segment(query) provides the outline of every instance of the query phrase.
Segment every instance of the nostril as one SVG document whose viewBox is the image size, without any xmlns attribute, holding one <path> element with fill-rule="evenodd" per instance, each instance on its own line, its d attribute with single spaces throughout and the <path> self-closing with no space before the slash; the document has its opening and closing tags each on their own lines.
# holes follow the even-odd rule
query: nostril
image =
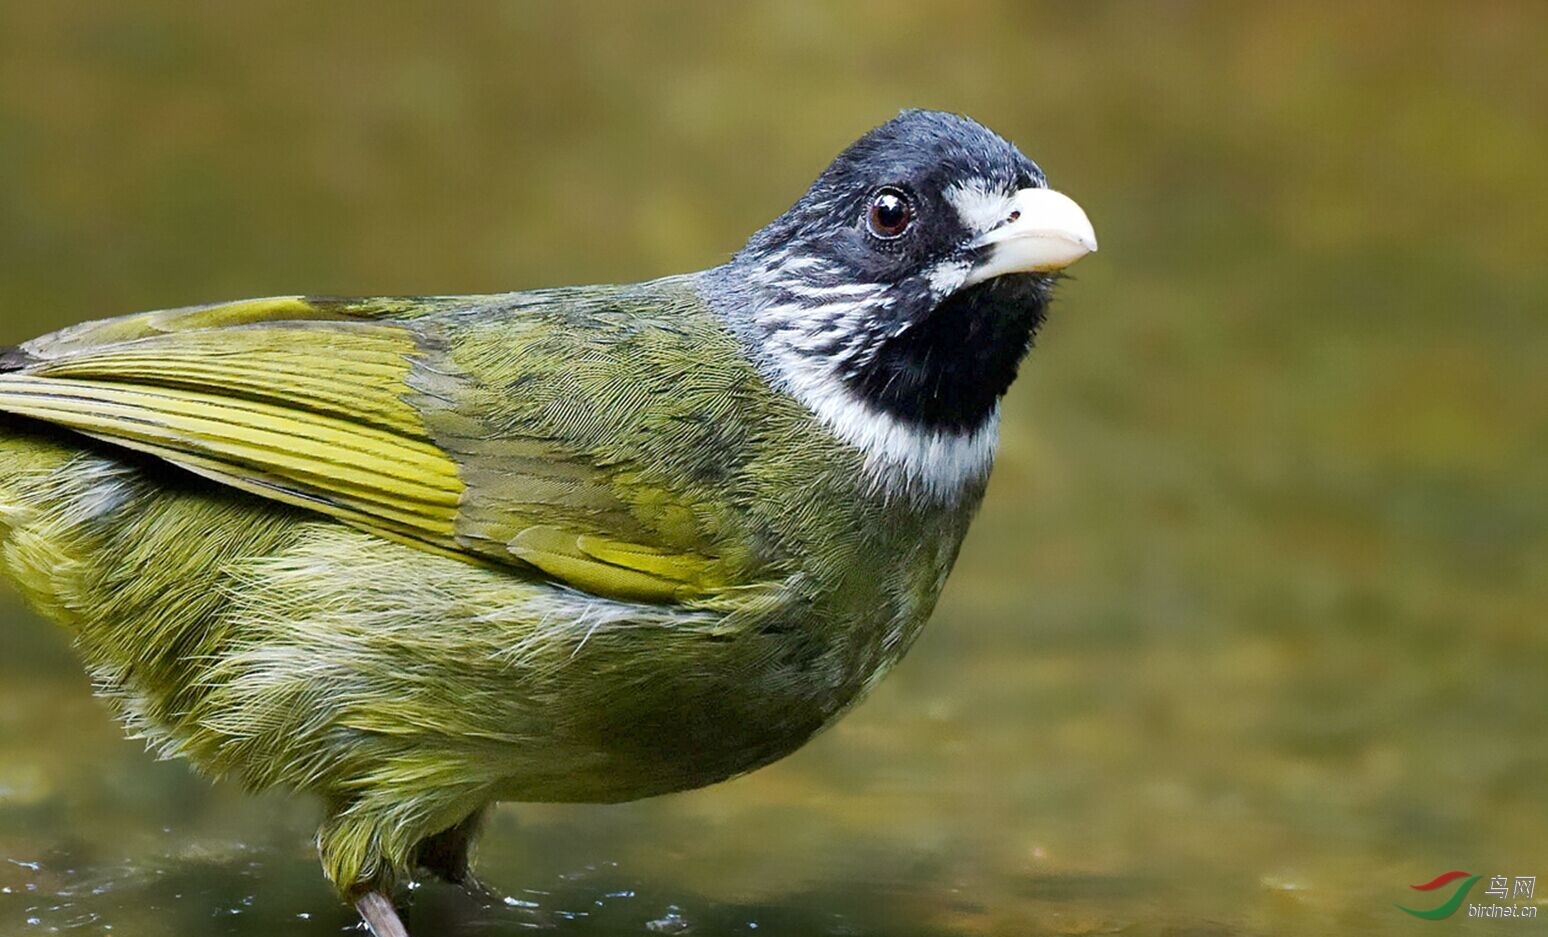
<svg viewBox="0 0 1548 937">
<path fill-rule="evenodd" d="M 1020 210 L 1013 210 L 1009 216 L 1008 221 L 1013 222 L 1019 219 L 1021 215 Z"/>
</svg>

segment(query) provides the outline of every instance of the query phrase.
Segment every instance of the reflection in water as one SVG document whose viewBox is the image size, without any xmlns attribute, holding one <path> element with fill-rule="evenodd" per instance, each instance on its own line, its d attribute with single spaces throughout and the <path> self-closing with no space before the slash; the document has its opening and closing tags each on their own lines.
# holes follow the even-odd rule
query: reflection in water
<svg viewBox="0 0 1548 937">
<path fill-rule="evenodd" d="M 273 293 L 466 292 L 644 277 L 712 265 L 801 190 L 837 147 L 907 104 L 963 109 L 1014 138 L 1092 213 L 1104 250 L 1078 268 L 1006 408 L 1003 451 L 990 495 L 931 628 L 869 703 L 787 762 L 711 790 L 615 807 L 506 806 L 482 847 L 491 898 L 426 885 L 409 914 L 417 934 L 514 934 L 538 927 L 579 934 L 1404 934 L 1415 925 L 1392 906 L 1446 869 L 1523 876 L 1548 872 L 1548 683 L 1545 399 L 1548 217 L 1526 195 L 1541 191 L 1543 11 L 1369 5 L 1311 16 L 1290 6 L 1029 7 L 990 1 L 959 9 L 888 9 L 810 5 L 659 12 L 473 5 L 420 13 L 347 1 L 273 14 L 256 7 L 20 5 L 0 17 L 0 344 L 112 312 Z M 120 739 L 62 641 L 5 592 L 0 604 L 0 933 L 336 934 L 354 923 L 320 878 L 310 844 L 315 805 L 210 785 Z"/>
</svg>

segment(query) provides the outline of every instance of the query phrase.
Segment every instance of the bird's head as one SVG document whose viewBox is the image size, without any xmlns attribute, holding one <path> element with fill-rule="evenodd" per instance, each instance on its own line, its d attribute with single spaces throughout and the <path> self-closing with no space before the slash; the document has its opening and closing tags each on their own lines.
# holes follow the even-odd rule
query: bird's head
<svg viewBox="0 0 1548 937">
<path fill-rule="evenodd" d="M 837 157 L 794 206 L 762 230 L 712 280 L 712 294 L 744 335 L 766 374 L 812 410 L 836 435 L 864 451 L 868 470 L 888 491 L 911 490 L 949 499 L 987 474 L 997 437 L 999 401 L 1013 380 L 1043 317 L 1057 272 L 1097 248 L 1091 222 L 1072 200 L 1049 189 L 1043 171 L 1010 143 L 969 118 L 913 109 L 866 134 Z"/>
</svg>

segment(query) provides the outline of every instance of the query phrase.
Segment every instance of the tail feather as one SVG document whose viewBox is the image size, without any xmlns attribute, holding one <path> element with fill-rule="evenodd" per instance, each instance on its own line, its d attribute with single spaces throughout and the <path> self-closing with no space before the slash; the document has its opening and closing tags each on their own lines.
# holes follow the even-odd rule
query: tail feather
<svg viewBox="0 0 1548 937">
<path fill-rule="evenodd" d="M 7 348 L 0 348 L 0 373 L 20 370 L 34 363 L 35 359 L 19 346 Z"/>
</svg>

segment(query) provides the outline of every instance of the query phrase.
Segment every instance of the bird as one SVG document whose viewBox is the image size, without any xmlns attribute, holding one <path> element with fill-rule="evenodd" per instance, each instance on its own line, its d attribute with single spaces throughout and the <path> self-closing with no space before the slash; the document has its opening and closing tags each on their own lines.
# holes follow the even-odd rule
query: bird
<svg viewBox="0 0 1548 937">
<path fill-rule="evenodd" d="M 215 778 L 316 796 L 324 809 L 315 844 L 326 876 L 378 937 L 407 935 L 393 898 L 421 873 L 474 887 L 470 851 L 494 802 L 619 802 L 701 787 L 747 773 L 791 753 L 854 706 L 905 653 L 930 615 L 986 489 L 1003 403 L 1067 267 L 1098 247 L 1090 218 L 1011 142 L 966 116 L 907 109 L 846 147 L 797 201 L 716 267 L 636 284 L 550 288 L 500 294 L 358 298 L 292 296 L 194 306 L 88 321 L 0 351 L 0 566 L 32 605 L 67 628 L 98 692 L 135 737 Z"/>
</svg>

